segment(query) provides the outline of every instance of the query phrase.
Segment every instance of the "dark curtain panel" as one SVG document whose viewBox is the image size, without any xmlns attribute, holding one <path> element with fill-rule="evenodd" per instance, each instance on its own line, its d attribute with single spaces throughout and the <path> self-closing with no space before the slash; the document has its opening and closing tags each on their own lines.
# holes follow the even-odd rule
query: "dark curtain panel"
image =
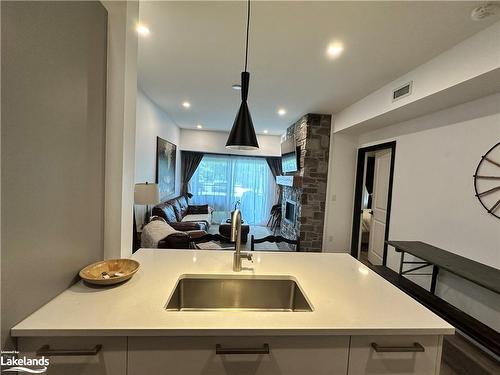
<svg viewBox="0 0 500 375">
<path fill-rule="evenodd" d="M 186 195 L 188 192 L 188 188 L 189 182 L 194 174 L 202 159 L 204 154 L 203 153 L 187 151 L 181 151 L 181 179 L 182 183 L 181 190 L 181 195 Z"/>
<path fill-rule="evenodd" d="M 278 176 L 282 175 L 282 169 L 281 158 L 279 157 L 266 157 L 266 160 L 269 167 L 272 173 L 275 178 Z M 278 204 L 280 204 L 282 200 L 281 187 L 280 185 L 275 185 L 277 186 Z"/>
</svg>

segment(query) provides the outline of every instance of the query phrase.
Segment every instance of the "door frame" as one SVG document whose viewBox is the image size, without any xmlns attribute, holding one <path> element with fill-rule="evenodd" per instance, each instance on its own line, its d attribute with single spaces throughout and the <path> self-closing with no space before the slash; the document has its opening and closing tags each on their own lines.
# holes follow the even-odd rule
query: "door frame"
<svg viewBox="0 0 500 375">
<path fill-rule="evenodd" d="M 358 149 L 355 186 L 352 232 L 351 239 L 351 255 L 357 259 L 359 255 L 359 246 L 361 218 L 363 187 L 365 170 L 366 154 L 372 152 L 387 149 L 391 149 L 391 154 L 387 209 L 385 236 L 384 241 L 388 241 L 392 201 L 392 195 L 394 176 L 394 172 L 396 145 L 396 141 L 391 141 Z M 387 243 L 384 242 L 383 257 L 383 264 L 385 267 L 387 260 Z"/>
</svg>

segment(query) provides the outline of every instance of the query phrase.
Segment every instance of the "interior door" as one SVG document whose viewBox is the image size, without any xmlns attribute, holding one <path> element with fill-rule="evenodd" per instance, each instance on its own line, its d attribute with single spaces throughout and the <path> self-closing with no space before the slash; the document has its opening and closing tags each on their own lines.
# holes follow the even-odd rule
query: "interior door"
<svg viewBox="0 0 500 375">
<path fill-rule="evenodd" d="M 375 265 L 381 265 L 383 261 L 383 254 L 385 237 L 387 213 L 387 209 L 389 185 L 391 158 L 391 149 L 379 151 L 375 153 L 374 180 L 372 200 L 372 212 L 373 212 L 370 229 L 370 233 L 368 251 L 368 260 Z"/>
</svg>

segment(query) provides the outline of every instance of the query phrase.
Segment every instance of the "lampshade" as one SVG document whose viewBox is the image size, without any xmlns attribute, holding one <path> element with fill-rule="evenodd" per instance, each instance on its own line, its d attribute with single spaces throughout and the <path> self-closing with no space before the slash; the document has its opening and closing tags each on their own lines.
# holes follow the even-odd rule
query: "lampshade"
<svg viewBox="0 0 500 375">
<path fill-rule="evenodd" d="M 160 202 L 159 191 L 158 185 L 153 183 L 149 183 L 139 183 L 135 184 L 134 195 L 134 203 L 140 205 L 149 205 L 156 204 Z"/>
<path fill-rule="evenodd" d="M 247 104 L 248 90 L 250 74 L 246 71 L 241 73 L 241 85 L 242 101 L 234 122 L 225 147 L 231 149 L 250 150 L 259 149 L 259 147 L 250 112 Z"/>
</svg>

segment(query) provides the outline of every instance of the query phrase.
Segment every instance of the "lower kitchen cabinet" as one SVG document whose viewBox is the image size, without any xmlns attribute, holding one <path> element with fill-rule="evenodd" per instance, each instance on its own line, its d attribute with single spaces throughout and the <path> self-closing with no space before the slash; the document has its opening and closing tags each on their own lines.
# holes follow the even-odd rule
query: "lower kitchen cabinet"
<svg viewBox="0 0 500 375">
<path fill-rule="evenodd" d="M 38 358 L 42 355 L 50 359 L 50 363 L 45 374 L 52 375 L 126 375 L 127 371 L 127 337 L 22 337 L 18 339 L 18 349 L 20 357 L 24 355 L 28 358 Z M 40 352 L 40 356 L 37 356 L 37 352 Z"/>
<path fill-rule="evenodd" d="M 52 375 L 143 375 L 147 374 L 162 375 L 372 375 L 439 375 L 441 356 L 442 336 L 422 335 L 418 336 L 307 336 L 189 337 L 24 337 L 17 339 L 20 356 L 25 355 L 29 358 L 36 358 L 38 352 L 50 358 L 47 374 Z"/>
<path fill-rule="evenodd" d="M 283 336 L 281 337 L 129 337 L 128 354 L 128 375 L 158 374 L 165 375 L 275 375 L 281 374 L 292 375 L 343 375 L 347 373 L 349 337 L 329 336 Z"/>
<path fill-rule="evenodd" d="M 348 375 L 369 375 L 373 374 L 404 375 L 410 374 L 415 375 L 438 375 L 440 367 L 441 355 L 442 336 L 352 336 L 350 345 L 349 366 Z"/>
</svg>

